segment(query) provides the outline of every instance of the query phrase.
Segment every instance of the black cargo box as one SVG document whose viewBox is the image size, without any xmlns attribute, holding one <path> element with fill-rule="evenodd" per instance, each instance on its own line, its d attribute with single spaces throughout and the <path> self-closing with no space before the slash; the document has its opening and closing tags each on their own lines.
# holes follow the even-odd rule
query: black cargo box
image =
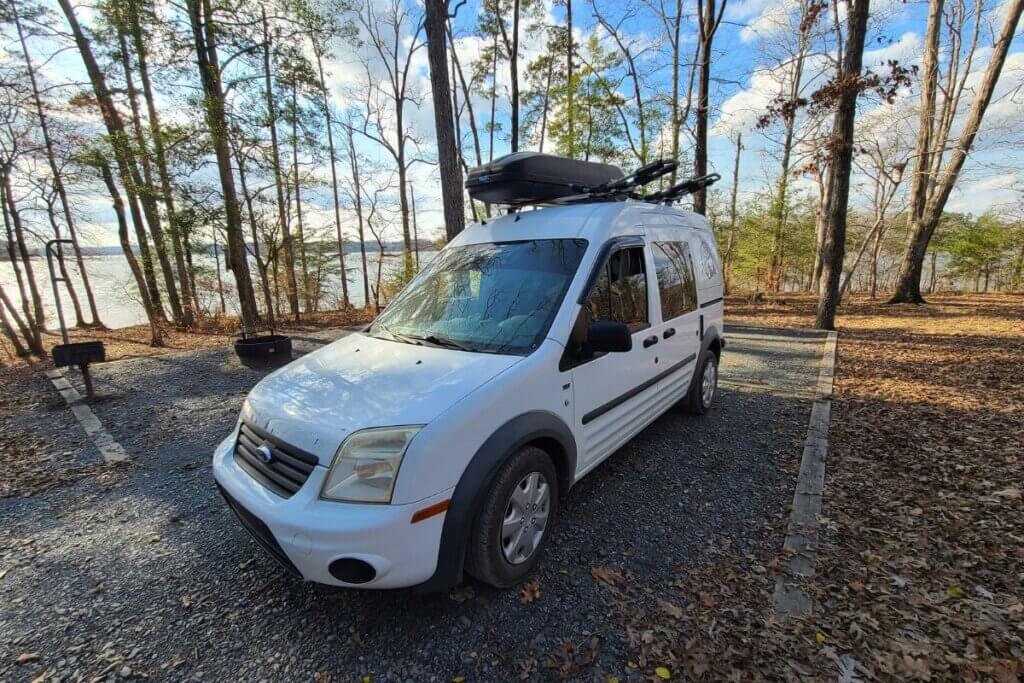
<svg viewBox="0 0 1024 683">
<path fill-rule="evenodd" d="M 465 185 L 471 198 L 485 203 L 515 206 L 544 203 L 561 198 L 582 193 L 586 190 L 623 177 L 622 170 L 612 165 L 570 159 L 533 152 L 518 152 L 500 158 L 470 170 Z"/>
</svg>

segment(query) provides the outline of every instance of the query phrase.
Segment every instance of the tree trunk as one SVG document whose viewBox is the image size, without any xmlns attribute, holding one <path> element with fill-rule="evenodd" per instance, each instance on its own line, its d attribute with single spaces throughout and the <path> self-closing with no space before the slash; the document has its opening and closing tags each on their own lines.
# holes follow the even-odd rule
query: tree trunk
<svg viewBox="0 0 1024 683">
<path fill-rule="evenodd" d="M 125 214 L 124 203 L 114 180 L 113 174 L 108 163 L 104 159 L 99 166 L 100 172 L 112 200 L 112 206 L 117 217 L 119 241 L 123 252 L 136 283 L 151 332 L 151 346 L 158 347 L 164 346 L 160 324 L 160 318 L 148 294 L 148 286 L 142 269 L 133 252 L 129 237 L 128 226 Z"/>
<path fill-rule="evenodd" d="M 346 126 L 350 162 L 353 184 L 354 203 L 357 219 L 357 232 L 359 240 L 364 291 L 364 308 L 368 307 L 370 302 L 370 294 L 367 259 L 364 230 L 364 222 L 361 191 L 361 184 L 359 172 L 358 155 L 354 145 L 353 133 L 351 126 Z"/>
<path fill-rule="evenodd" d="M 840 300 L 839 287 L 845 253 L 846 225 L 854 141 L 854 127 L 858 92 L 856 88 L 848 87 L 840 96 L 835 116 L 833 131 L 835 156 L 831 165 L 830 182 L 832 198 L 824 245 L 822 287 L 817 308 L 816 328 L 831 330 L 835 328 L 835 315 Z M 869 11 L 869 0 L 852 0 L 847 19 L 847 39 L 842 66 L 842 76 L 859 76 L 861 72 L 865 38 Z"/>
<path fill-rule="evenodd" d="M 489 139 L 489 161 L 493 161 L 494 157 L 494 138 L 496 122 L 497 81 L 498 34 L 495 31 L 492 48 L 492 68 L 491 72 L 492 82 L 490 108 Z"/>
<path fill-rule="evenodd" d="M 680 149 L 680 136 L 682 123 L 680 119 L 679 94 L 680 88 L 679 68 L 680 50 L 680 34 L 683 5 L 682 0 L 676 0 L 672 28 L 671 104 L 671 122 L 670 126 L 671 142 L 671 159 L 678 160 Z M 670 175 L 670 183 L 675 185 L 677 177 L 677 170 L 673 169 Z M 724 287 L 728 288 L 727 280 Z"/>
<path fill-rule="evenodd" d="M 134 81 L 127 41 L 122 22 L 118 16 L 117 33 L 121 59 L 132 116 L 132 128 L 138 155 L 129 167 L 132 179 L 148 225 L 153 237 L 154 247 L 161 266 L 165 287 L 175 323 L 181 326 L 184 322 L 184 315 L 175 280 L 175 274 L 169 258 L 156 199 L 156 193 L 147 143 L 143 132 L 137 92 Z"/>
<path fill-rule="evenodd" d="M 733 185 L 731 190 L 730 207 L 730 226 L 723 266 L 724 276 L 723 294 L 728 294 L 731 287 L 732 273 L 732 261 L 734 248 L 737 218 L 737 204 L 740 157 L 742 149 L 742 133 L 737 133 L 736 142 L 736 151 L 734 161 Z"/>
<path fill-rule="evenodd" d="M 828 218 L 830 214 L 831 198 L 831 189 L 828 179 L 831 174 L 829 166 L 825 165 L 826 178 L 822 184 L 822 188 L 819 193 L 819 208 L 816 216 L 815 233 L 815 255 L 810 288 L 816 295 L 820 293 L 820 286 L 823 261 L 824 242 Z"/>
<path fill-rule="evenodd" d="M 23 336 L 29 344 L 32 340 L 31 333 L 25 325 L 18 314 L 3 288 L 2 284 L 0 284 L 0 320 L 4 333 L 15 348 L 15 354 L 19 357 L 26 357 L 32 353 L 21 341 L 12 326 L 7 314 L 9 309 Z"/>
<path fill-rule="evenodd" d="M 698 0 L 700 30 L 699 35 L 699 55 L 698 62 L 699 68 L 697 108 L 696 117 L 694 174 L 699 177 L 707 174 L 707 146 L 709 107 L 709 97 L 711 62 L 711 50 L 714 34 L 717 27 L 715 7 L 715 0 Z M 702 188 L 693 194 L 693 210 L 702 215 L 706 213 L 707 203 L 707 188 Z"/>
<path fill-rule="evenodd" d="M 442 200 L 446 236 L 450 241 L 464 229 L 465 215 L 462 175 L 455 138 L 455 128 L 451 110 L 452 93 L 447 66 L 445 35 L 445 26 L 447 19 L 447 0 L 426 0 L 426 16 L 425 25 L 427 40 L 427 47 L 437 140 Z M 518 104 L 518 88 L 513 85 L 513 151 L 516 151 Z M 513 32 L 513 46 L 518 44 L 518 15 Z M 516 72 L 513 65 L 513 84 L 515 84 Z"/>
<path fill-rule="evenodd" d="M 94 294 L 92 290 L 77 236 L 77 231 L 63 181 L 63 175 L 57 165 L 53 142 L 49 130 L 49 122 L 45 112 L 39 90 L 34 66 L 28 49 L 15 0 L 9 0 L 9 5 L 23 55 L 31 87 L 34 104 L 39 122 L 48 162 L 53 178 L 54 187 L 61 202 L 61 205 L 79 272 L 84 286 L 92 320 L 88 324 L 81 320 L 80 306 L 76 306 L 76 315 L 82 323 L 88 326 L 104 327 L 100 319 Z"/>
<path fill-rule="evenodd" d="M 323 98 L 323 107 L 328 140 L 329 159 L 331 170 L 331 182 L 335 222 L 343 307 L 348 308 L 350 305 L 344 253 L 344 240 L 342 234 L 342 228 L 336 162 L 336 151 L 333 138 L 333 125 L 330 112 L 329 100 L 320 50 L 315 50 L 321 90 Z"/>
<path fill-rule="evenodd" d="M 300 312 L 293 246 L 289 222 L 286 213 L 286 202 L 283 183 L 277 129 L 277 109 L 274 101 L 271 68 L 271 37 L 265 7 L 261 11 L 263 31 L 263 59 L 266 103 L 267 107 L 267 125 L 270 133 L 272 162 L 277 196 L 278 217 L 282 234 L 282 249 L 284 258 L 285 286 L 290 313 L 296 320 L 300 320 Z"/>
<path fill-rule="evenodd" d="M 473 140 L 477 166 L 482 165 L 482 149 L 479 132 L 472 102 L 472 93 L 466 80 L 458 58 L 449 22 L 447 32 L 452 58 L 462 91 L 469 119 L 471 133 Z M 484 204 L 485 213 L 489 218 L 491 214 L 491 204 Z"/>
<path fill-rule="evenodd" d="M 266 263 L 261 257 L 258 229 L 252 199 L 248 191 L 244 161 L 240 153 L 236 150 L 236 163 L 238 168 L 240 187 L 245 204 L 249 221 L 251 237 L 253 245 L 253 255 L 259 273 L 267 318 L 272 326 L 274 322 L 274 312 L 273 299 L 271 294 Z"/>
<path fill-rule="evenodd" d="M 292 82 L 292 136 L 293 168 L 295 187 L 296 215 L 296 236 L 299 248 L 299 258 L 302 275 L 302 282 L 301 286 L 305 311 L 311 311 L 315 309 L 311 297 L 306 245 L 304 239 L 304 232 L 301 193 L 301 182 L 298 155 L 299 140 L 298 135 L 298 123 L 299 113 L 297 101 L 297 82 Z"/>
<path fill-rule="evenodd" d="M 511 101 L 511 152 L 517 152 L 519 147 L 519 120 L 520 98 L 518 71 L 518 60 L 520 29 L 520 0 L 514 0 L 513 7 L 513 28 L 512 49 L 510 55 Z"/>
<path fill-rule="evenodd" d="M 911 197 L 910 220 L 910 237 L 897 278 L 895 292 L 889 303 L 924 303 L 920 288 L 922 269 L 928 246 L 937 226 L 949 195 L 958 179 L 991 99 L 1024 7 L 1024 0 L 1010 0 L 1005 9 L 1005 20 L 984 72 L 975 90 L 975 98 L 964 122 L 961 134 L 949 155 L 947 166 L 926 197 L 927 183 L 924 170 L 928 168 L 920 158 L 916 161 Z M 934 116 L 934 81 L 930 86 L 928 81 L 933 38 L 931 12 L 936 11 L 932 6 L 929 17 L 929 32 L 926 36 L 925 71 L 923 77 L 921 124 L 926 124 L 926 115 Z M 928 133 L 923 130 L 919 133 L 917 153 L 930 148 Z M 941 10 L 942 0 L 932 0 L 933 5 L 937 4 Z M 932 90 L 930 103 L 925 97 L 928 90 Z"/>
<path fill-rule="evenodd" d="M 45 327 L 45 314 L 39 289 L 35 279 L 34 270 L 25 238 L 23 226 L 20 213 L 14 201 L 9 169 L 4 169 L 2 181 L 3 198 L 12 223 L 14 239 L 25 274 L 32 305 L 32 312 L 29 316 L 26 302 L 26 318 L 31 319 L 36 345 L 42 347 L 41 335 Z"/>
<path fill-rule="evenodd" d="M 566 44 L 567 55 L 566 60 L 566 81 L 567 107 L 566 111 L 569 146 L 569 157 L 573 158 L 575 154 L 575 140 L 573 90 L 573 62 L 574 40 L 573 33 L 572 0 L 566 0 L 567 39 Z"/>
<path fill-rule="evenodd" d="M 231 163 L 228 139 L 229 129 L 226 121 L 224 95 L 221 84 L 215 32 L 209 0 L 187 0 L 198 66 L 204 91 L 206 116 L 217 163 L 225 205 L 225 218 L 227 237 L 227 255 L 235 281 L 240 304 L 242 323 L 245 328 L 253 329 L 259 321 L 259 314 L 251 281 Z"/>
<path fill-rule="evenodd" d="M 161 187 L 161 192 L 167 212 L 168 228 L 181 291 L 182 313 L 182 324 L 187 328 L 195 326 L 195 311 L 193 305 L 196 299 L 193 289 L 193 276 L 190 268 L 185 259 L 179 222 L 177 216 L 161 126 L 149 72 L 147 51 L 138 10 L 137 0 L 127 0 L 129 25 L 135 49 L 140 77 L 143 88 L 143 94 L 146 104 L 151 137 L 153 141 L 156 165 Z"/>
<path fill-rule="evenodd" d="M 874 243 L 872 248 L 872 252 L 869 275 L 869 295 L 871 300 L 875 299 L 877 295 L 878 269 L 878 261 L 882 244 L 883 230 L 880 229 L 875 235 Z"/>
<path fill-rule="evenodd" d="M 415 261 L 415 267 L 417 271 L 420 269 L 419 244 L 418 237 L 416 208 L 415 189 L 414 185 L 410 185 L 410 197 L 412 224 L 413 238 Z"/>
<path fill-rule="evenodd" d="M 26 285 L 19 262 L 16 240 L 11 217 L 9 213 L 5 188 L 7 169 L 0 169 L 0 210 L 3 216 L 6 234 L 6 238 L 8 259 L 12 267 L 18 288 L 22 311 L 27 324 L 30 328 L 35 329 L 35 319 L 32 312 L 32 297 Z"/>
<path fill-rule="evenodd" d="M 451 87 L 454 128 L 457 157 L 460 169 L 467 171 L 464 153 L 461 124 L 461 110 L 458 97 L 459 87 Z M 449 50 L 450 56 L 451 75 L 457 74 L 456 67 L 456 58 L 453 50 Z M 478 216 L 475 202 L 471 198 L 469 202 L 471 215 L 474 222 L 478 220 Z M 460 187 L 460 196 L 465 197 Z M 463 208 L 463 216 L 466 212 Z"/>
</svg>

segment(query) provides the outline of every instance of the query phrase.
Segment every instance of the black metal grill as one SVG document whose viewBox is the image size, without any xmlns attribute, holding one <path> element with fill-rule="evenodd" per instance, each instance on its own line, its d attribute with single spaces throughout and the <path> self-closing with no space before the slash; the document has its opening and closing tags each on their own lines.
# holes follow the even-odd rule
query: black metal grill
<svg viewBox="0 0 1024 683">
<path fill-rule="evenodd" d="M 296 576 L 301 576 L 301 574 L 285 553 L 266 524 L 234 500 L 218 482 L 217 487 L 230 508 L 243 526 L 261 546 L 269 554 L 290 573 Z"/>
<path fill-rule="evenodd" d="M 239 434 L 234 453 L 236 463 L 252 477 L 275 493 L 285 498 L 290 497 L 302 487 L 318 462 L 316 456 L 284 443 L 272 435 L 253 425 L 243 422 L 240 427 Z M 271 455 L 269 462 L 260 451 L 265 445 Z"/>
</svg>

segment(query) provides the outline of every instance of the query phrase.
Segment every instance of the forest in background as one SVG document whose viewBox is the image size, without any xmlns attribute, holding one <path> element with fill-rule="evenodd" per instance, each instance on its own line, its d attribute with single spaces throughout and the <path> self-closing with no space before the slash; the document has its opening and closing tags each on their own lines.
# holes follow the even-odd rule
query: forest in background
<svg viewBox="0 0 1024 683">
<path fill-rule="evenodd" d="M 467 199 L 461 183 L 467 169 L 511 151 L 532 150 L 619 164 L 627 171 L 661 157 L 679 158 L 681 169 L 663 184 L 709 173 L 709 134 L 725 133 L 735 149 L 734 168 L 718 168 L 725 181 L 693 197 L 693 209 L 707 215 L 718 236 L 730 291 L 812 291 L 820 296 L 818 326 L 830 328 L 843 295 L 853 291 L 910 303 L 937 289 L 984 291 L 1021 289 L 1024 266 L 1024 217 L 1017 207 L 980 207 L 978 215 L 947 212 L 947 201 L 981 135 L 988 149 L 1021 142 L 1016 93 L 1022 84 L 1019 60 L 1006 70 L 1024 2 L 928 0 L 920 56 L 864 65 L 867 44 L 884 43 L 887 6 L 866 1 L 785 0 L 759 18 L 761 66 L 744 75 L 722 71 L 715 41 L 726 19 L 728 0 L 556 0 L 482 0 L 478 6 L 429 0 L 422 5 L 401 0 L 115 1 L 84 3 L 4 0 L 0 18 L 6 53 L 0 67 L 0 183 L 7 257 L 15 270 L 17 291 L 0 290 L 0 325 L 19 354 L 42 353 L 46 321 L 40 290 L 39 248 L 53 237 L 72 240 L 61 259 L 76 326 L 102 325 L 81 247 L 92 204 L 107 205 L 156 346 L 169 325 L 188 330 L 213 313 L 200 307 L 200 289 L 225 285 L 204 275 L 194 256 L 206 252 L 223 253 L 243 325 L 299 318 L 324 306 L 323 282 L 332 275 L 356 273 L 377 311 L 418 268 L 416 244 L 439 231 L 417 220 L 417 180 L 425 167 L 440 188 L 444 240 L 494 209 Z M 719 85 L 743 76 L 771 94 L 741 117 L 715 94 Z M 755 138 L 763 147 L 760 190 L 740 191 L 741 151 Z M 401 240 L 399 275 L 385 278 L 380 266 L 387 242 Z M 343 277 L 340 305 L 349 306 L 348 277 Z M 423 111 L 434 113 L 425 131 Z"/>
</svg>

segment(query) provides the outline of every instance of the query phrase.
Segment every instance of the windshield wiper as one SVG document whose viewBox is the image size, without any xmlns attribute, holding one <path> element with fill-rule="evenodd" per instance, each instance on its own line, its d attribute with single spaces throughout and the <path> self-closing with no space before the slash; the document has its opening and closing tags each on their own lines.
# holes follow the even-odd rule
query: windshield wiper
<svg viewBox="0 0 1024 683">
<path fill-rule="evenodd" d="M 410 338 L 423 341 L 436 346 L 451 348 L 464 351 L 475 351 L 475 349 L 469 346 L 448 338 L 439 336 L 435 334 L 430 334 L 422 337 L 416 336 Z"/>
<path fill-rule="evenodd" d="M 403 334 L 396 332 L 381 323 L 377 323 L 376 326 L 380 330 L 384 332 L 396 340 L 405 343 L 417 345 L 422 345 L 422 340 L 421 338 Z"/>
</svg>

